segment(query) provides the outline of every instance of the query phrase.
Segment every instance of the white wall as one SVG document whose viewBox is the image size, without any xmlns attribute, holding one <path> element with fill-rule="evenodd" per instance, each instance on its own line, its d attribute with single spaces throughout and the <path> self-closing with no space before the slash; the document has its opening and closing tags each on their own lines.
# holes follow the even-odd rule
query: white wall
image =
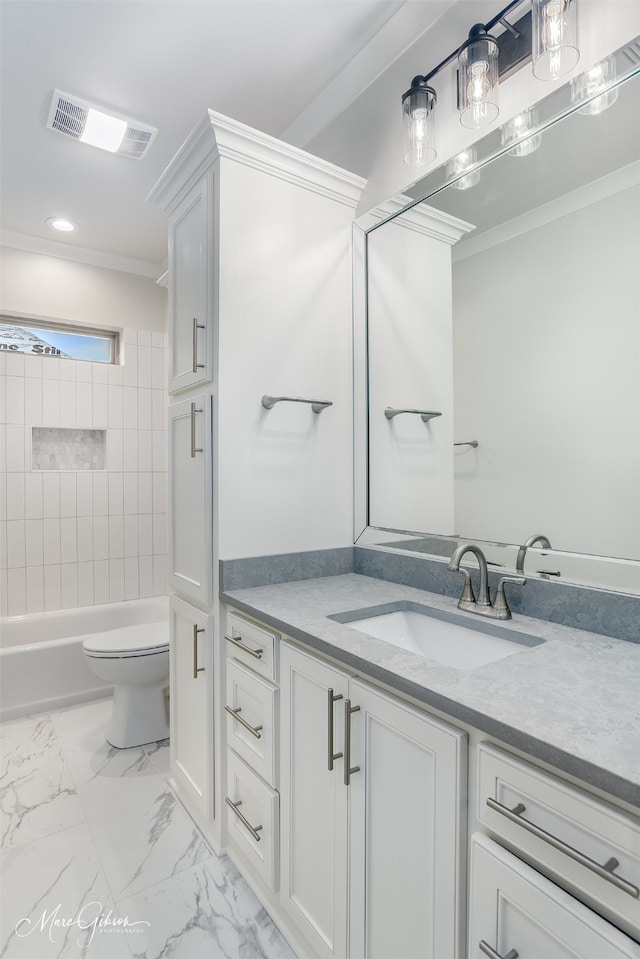
<svg viewBox="0 0 640 959">
<path fill-rule="evenodd" d="M 0 308 L 3 313 L 20 313 L 62 319 L 67 322 L 98 326 L 111 329 L 128 327 L 147 331 L 164 332 L 166 324 L 166 291 L 150 278 L 65 259 L 6 247 L 0 248 Z"/>
<path fill-rule="evenodd" d="M 355 199 L 348 203 L 329 198 L 322 191 L 293 182 L 287 172 L 276 176 L 222 159 L 220 213 L 222 228 L 220 255 L 219 346 L 221 361 L 219 381 L 219 556 L 225 558 L 344 546 L 352 543 L 353 439 L 351 288 L 350 251 Z M 295 396 L 332 401 L 334 405 L 315 415 L 307 404 L 279 404 L 267 412 L 261 405 L 262 394 Z"/>
<path fill-rule="evenodd" d="M 547 535 L 555 548 L 634 558 L 640 556 L 640 287 L 638 281 L 640 238 L 640 187 L 636 186 L 537 227 L 453 265 L 455 416 L 457 438 L 479 439 L 478 450 L 461 450 L 456 459 L 455 503 L 456 528 L 475 538 L 518 542 L 539 531 Z M 476 291 L 486 289 L 487 277 L 495 278 L 493 297 L 478 296 Z"/>
<path fill-rule="evenodd" d="M 4 249 L 2 312 L 34 315 L 122 330 L 122 364 L 111 365 L 0 352 L 0 614 L 17 615 L 149 596 L 166 592 L 165 492 L 166 482 L 166 337 L 164 331 L 164 292 L 152 280 L 50 257 Z M 107 468 L 103 471 L 31 471 L 31 426 L 103 428 L 107 430 Z"/>
</svg>

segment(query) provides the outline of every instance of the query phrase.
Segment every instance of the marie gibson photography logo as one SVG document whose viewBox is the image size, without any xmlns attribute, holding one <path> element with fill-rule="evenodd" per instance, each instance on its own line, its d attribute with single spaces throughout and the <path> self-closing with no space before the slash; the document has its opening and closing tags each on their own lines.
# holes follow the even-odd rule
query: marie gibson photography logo
<svg viewBox="0 0 640 959">
<path fill-rule="evenodd" d="M 129 934 L 142 933 L 145 927 L 150 927 L 150 922 L 143 920 L 130 920 L 128 916 L 118 916 L 110 909 L 106 914 L 100 901 L 92 901 L 84 905 L 76 915 L 66 916 L 62 912 L 62 902 L 49 911 L 45 908 L 40 917 L 34 919 L 27 917 L 21 918 L 15 926 L 15 932 L 18 937 L 25 938 L 37 933 L 46 934 L 53 944 L 57 941 L 56 937 L 75 926 L 82 933 L 89 931 L 87 945 L 92 942 L 97 931 L 104 933 L 112 933 L 116 932 Z M 79 935 L 78 942 L 85 939 L 83 935 Z"/>
</svg>

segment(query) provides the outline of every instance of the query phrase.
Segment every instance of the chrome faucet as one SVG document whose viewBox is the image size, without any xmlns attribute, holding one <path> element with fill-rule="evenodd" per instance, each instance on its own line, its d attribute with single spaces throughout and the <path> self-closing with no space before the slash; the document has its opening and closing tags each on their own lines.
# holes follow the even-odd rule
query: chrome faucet
<svg viewBox="0 0 640 959">
<path fill-rule="evenodd" d="M 543 548 L 552 549 L 549 539 L 544 534 L 534 534 L 528 538 L 524 544 L 520 546 L 517 556 L 516 565 L 516 573 L 524 574 L 524 564 L 527 550 L 538 542 Z"/>
<path fill-rule="evenodd" d="M 512 615 L 507 602 L 504 590 L 505 583 L 513 583 L 519 585 L 525 585 L 526 581 L 525 577 L 502 577 L 499 581 L 494 603 L 491 603 L 488 582 L 488 570 L 486 557 L 481 549 L 471 544 L 462 544 L 456 549 L 451 558 L 448 568 L 452 571 L 462 573 L 464 577 L 463 591 L 458 604 L 459 609 L 494 619 L 503 620 L 510 619 Z M 461 558 L 468 552 L 473 553 L 477 558 L 480 570 L 479 596 L 476 600 L 468 570 L 460 567 Z"/>
</svg>

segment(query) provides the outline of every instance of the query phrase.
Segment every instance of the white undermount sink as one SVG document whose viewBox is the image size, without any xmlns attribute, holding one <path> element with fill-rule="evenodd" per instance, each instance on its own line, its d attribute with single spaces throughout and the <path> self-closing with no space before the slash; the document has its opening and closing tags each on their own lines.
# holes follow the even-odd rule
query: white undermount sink
<svg viewBox="0 0 640 959">
<path fill-rule="evenodd" d="M 383 640 L 400 649 L 406 650 L 458 669 L 470 670 L 507 657 L 545 642 L 541 639 L 479 618 L 477 623 L 466 618 L 461 622 L 458 614 L 430 608 L 417 603 L 403 602 L 333 615 L 330 618 L 368 635 Z"/>
</svg>

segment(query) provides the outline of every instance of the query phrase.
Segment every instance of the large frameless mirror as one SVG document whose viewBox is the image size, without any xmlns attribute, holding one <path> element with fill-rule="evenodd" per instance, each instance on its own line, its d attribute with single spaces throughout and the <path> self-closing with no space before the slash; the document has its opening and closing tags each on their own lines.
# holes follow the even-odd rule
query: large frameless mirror
<svg viewBox="0 0 640 959">
<path fill-rule="evenodd" d="M 483 543 L 493 564 L 515 568 L 520 547 L 535 534 L 544 534 L 527 559 L 526 573 L 640 593 L 640 123 L 640 43 L 635 41 L 608 61 L 609 85 L 598 100 L 584 81 L 561 87 L 538 105 L 535 133 L 528 138 L 510 124 L 475 144 L 475 156 L 441 167 L 409 191 L 402 210 L 362 232 L 361 249 L 366 268 L 366 325 L 360 329 L 360 395 L 359 541 L 447 557 L 461 540 Z"/>
</svg>

